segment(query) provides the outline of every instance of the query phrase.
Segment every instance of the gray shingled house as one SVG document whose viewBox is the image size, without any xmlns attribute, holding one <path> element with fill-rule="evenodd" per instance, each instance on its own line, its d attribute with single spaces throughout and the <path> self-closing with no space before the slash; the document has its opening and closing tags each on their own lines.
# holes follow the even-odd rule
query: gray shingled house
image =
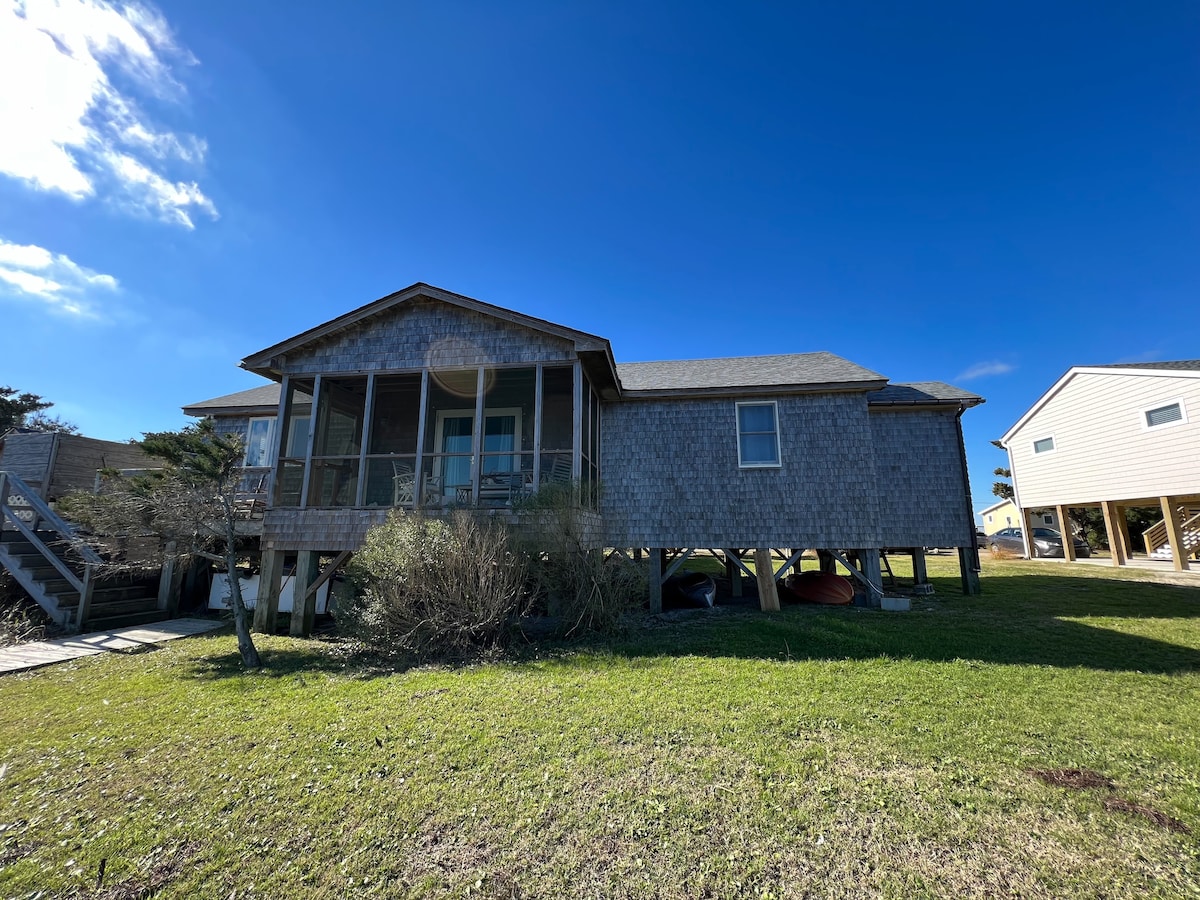
<svg viewBox="0 0 1200 900">
<path fill-rule="evenodd" d="M 731 571 L 746 548 L 823 549 L 857 561 L 865 579 L 878 585 L 880 549 L 909 548 L 923 569 L 922 547 L 959 547 L 964 590 L 976 592 L 978 563 L 959 416 L 983 398 L 942 383 L 890 384 L 884 376 L 829 353 L 618 364 L 606 339 L 419 283 L 248 356 L 241 366 L 276 383 L 187 406 L 188 415 L 209 416 L 247 438 L 247 466 L 270 473 L 271 493 L 262 523 L 263 581 L 277 585 L 284 554 L 295 555 L 302 582 L 318 581 L 316 557 L 334 557 L 325 577 L 395 505 L 436 510 L 461 505 L 511 511 L 517 498 L 548 483 L 579 484 L 582 510 L 598 546 L 660 551 L 666 548 L 723 550 Z M 651 551 L 652 604 L 660 594 L 663 553 Z M 274 616 L 269 603 L 259 605 L 259 623 Z"/>
</svg>

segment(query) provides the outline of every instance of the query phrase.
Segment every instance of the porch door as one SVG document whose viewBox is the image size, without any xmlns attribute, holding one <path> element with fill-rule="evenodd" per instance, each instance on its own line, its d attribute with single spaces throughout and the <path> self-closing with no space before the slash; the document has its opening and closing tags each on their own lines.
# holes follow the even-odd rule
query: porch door
<svg viewBox="0 0 1200 900">
<path fill-rule="evenodd" d="M 439 453 L 444 454 L 462 454 L 441 456 L 442 483 L 447 496 L 454 497 L 457 489 L 471 487 L 471 473 L 474 415 L 472 411 L 448 410 L 438 413 L 436 440 Z M 484 410 L 483 453 L 500 455 L 483 456 L 482 475 L 518 471 L 520 467 L 520 409 L 515 409 Z"/>
<path fill-rule="evenodd" d="M 473 413 L 447 412 L 442 414 L 438 423 L 439 435 L 439 453 L 461 455 L 445 456 L 441 458 L 441 472 L 443 488 L 447 496 L 454 497 L 457 489 L 470 486 L 471 480 L 471 473 L 473 430 Z"/>
</svg>

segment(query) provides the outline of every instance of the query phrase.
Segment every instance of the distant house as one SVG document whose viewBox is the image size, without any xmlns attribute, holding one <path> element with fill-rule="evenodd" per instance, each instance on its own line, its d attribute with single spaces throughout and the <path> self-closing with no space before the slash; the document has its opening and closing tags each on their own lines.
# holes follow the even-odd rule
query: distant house
<svg viewBox="0 0 1200 900">
<path fill-rule="evenodd" d="M 1177 361 L 1070 368 L 1000 439 L 1009 456 L 1017 505 L 1025 516 L 1033 509 L 1052 508 L 1063 522 L 1070 507 L 1097 507 L 1103 509 L 1115 565 L 1122 565 L 1133 550 L 1122 508 L 1151 506 L 1161 508 L 1164 520 L 1145 533 L 1148 552 L 1173 558 L 1176 569 L 1188 569 L 1187 558 L 1200 550 L 1200 360 Z"/>
<path fill-rule="evenodd" d="M 275 383 L 183 407 L 188 414 L 214 416 L 221 429 L 245 435 L 248 466 L 270 467 L 272 487 L 261 536 L 268 601 L 285 553 L 309 579 L 318 555 L 343 559 L 394 506 L 440 510 L 466 505 L 512 516 L 516 498 L 551 482 L 578 485 L 582 517 L 596 546 L 650 550 L 652 603 L 660 587 L 664 548 L 723 550 L 731 571 L 747 548 L 825 549 L 857 557 L 866 579 L 878 585 L 881 548 L 959 547 L 965 590 L 977 590 L 974 528 L 959 417 L 983 398 L 943 383 L 889 384 L 886 377 L 829 353 L 618 364 L 607 339 L 418 283 L 253 354 L 241 366 Z"/>
<path fill-rule="evenodd" d="M 1022 527 L 1023 520 L 1019 508 L 1011 499 L 1004 499 L 981 511 L 977 514 L 982 521 L 985 534 L 991 535 L 1002 529 L 1012 527 Z M 1031 518 L 1034 525 L 1049 527 L 1061 531 L 1056 511 L 1052 509 L 1040 509 L 1033 513 Z"/>
</svg>

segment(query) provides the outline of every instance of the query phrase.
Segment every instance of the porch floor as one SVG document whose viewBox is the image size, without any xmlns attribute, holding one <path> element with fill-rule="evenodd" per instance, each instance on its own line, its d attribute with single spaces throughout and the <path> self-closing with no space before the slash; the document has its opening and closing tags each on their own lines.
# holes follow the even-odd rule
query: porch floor
<svg viewBox="0 0 1200 900">
<path fill-rule="evenodd" d="M 152 626 L 135 626 L 45 641 L 32 642 L 0 649 L 0 675 L 18 672 L 107 652 L 123 652 L 218 629 L 227 624 L 220 620 L 183 618 L 157 623 Z"/>
</svg>

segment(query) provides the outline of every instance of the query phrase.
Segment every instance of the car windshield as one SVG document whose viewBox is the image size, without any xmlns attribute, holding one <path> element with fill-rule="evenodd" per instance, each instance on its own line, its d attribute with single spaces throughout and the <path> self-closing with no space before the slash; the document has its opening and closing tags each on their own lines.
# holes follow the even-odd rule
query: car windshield
<svg viewBox="0 0 1200 900">
<path fill-rule="evenodd" d="M 1053 529 L 1047 528 L 1035 528 L 1032 533 L 1035 538 L 1054 539 L 1059 539 L 1061 536 L 1059 532 Z"/>
</svg>

